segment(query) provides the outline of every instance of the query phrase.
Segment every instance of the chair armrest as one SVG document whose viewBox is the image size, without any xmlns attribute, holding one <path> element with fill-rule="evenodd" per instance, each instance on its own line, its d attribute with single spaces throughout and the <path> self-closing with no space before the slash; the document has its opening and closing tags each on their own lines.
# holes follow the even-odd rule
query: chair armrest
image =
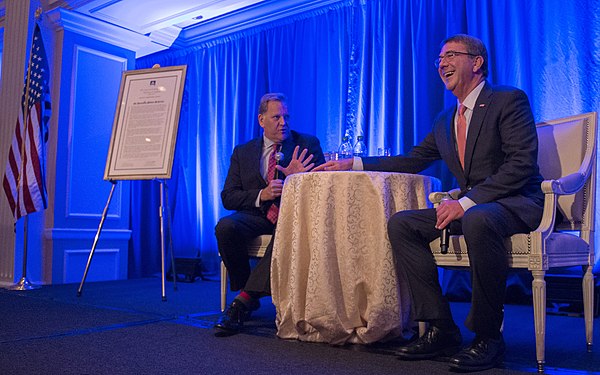
<svg viewBox="0 0 600 375">
<path fill-rule="evenodd" d="M 553 193 L 559 195 L 566 195 L 573 194 L 579 191 L 584 185 L 586 181 L 586 176 L 578 172 L 565 176 L 564 176 L 556 180 L 547 180 L 543 181 L 541 186 L 542 190 L 545 194 Z"/>
<path fill-rule="evenodd" d="M 428 197 L 429 201 L 435 205 L 439 204 L 442 200 L 443 199 L 449 196 L 454 200 L 458 199 L 458 197 L 460 193 L 460 189 L 456 188 L 446 192 L 434 192 L 430 193 Z"/>
<path fill-rule="evenodd" d="M 442 199 L 448 195 L 448 193 L 446 192 L 431 192 L 428 197 L 429 201 L 435 205 L 439 204 L 442 200 Z"/>
<path fill-rule="evenodd" d="M 544 238 L 553 231 L 555 224 L 557 204 L 558 196 L 575 194 L 582 189 L 589 175 L 587 176 L 579 172 L 573 173 L 555 180 L 544 180 L 541 185 L 542 190 L 545 198 L 544 201 L 543 216 L 539 226 L 534 232 L 541 232 Z"/>
</svg>

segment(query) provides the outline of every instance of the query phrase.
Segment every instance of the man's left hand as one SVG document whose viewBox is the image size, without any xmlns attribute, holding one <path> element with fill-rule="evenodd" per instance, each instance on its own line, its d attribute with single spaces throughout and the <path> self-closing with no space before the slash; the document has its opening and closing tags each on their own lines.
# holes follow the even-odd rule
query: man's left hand
<svg viewBox="0 0 600 375">
<path fill-rule="evenodd" d="M 464 216 L 464 211 L 458 200 L 444 200 L 437 206 L 436 211 L 437 216 L 436 229 L 442 229 L 446 227 L 451 222 L 459 219 Z"/>
<path fill-rule="evenodd" d="M 314 163 L 310 163 L 314 156 L 311 154 L 307 156 L 308 149 L 304 149 L 298 156 L 299 146 L 296 146 L 293 152 L 291 160 L 287 167 L 283 167 L 279 165 L 276 166 L 276 168 L 287 176 L 297 173 L 310 171 L 314 167 Z"/>
</svg>

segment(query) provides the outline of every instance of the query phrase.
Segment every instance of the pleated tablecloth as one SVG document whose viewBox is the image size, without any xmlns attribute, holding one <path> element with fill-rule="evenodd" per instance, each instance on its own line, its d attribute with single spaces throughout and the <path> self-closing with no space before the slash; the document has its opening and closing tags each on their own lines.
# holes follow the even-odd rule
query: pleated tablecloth
<svg viewBox="0 0 600 375">
<path fill-rule="evenodd" d="M 277 335 L 282 338 L 334 344 L 357 343 L 371 343 L 396 337 L 409 327 L 410 300 L 406 285 L 397 274 L 387 231 L 387 219 L 397 211 L 430 207 L 427 197 L 429 193 L 440 189 L 440 180 L 427 176 L 398 173 L 349 171 L 345 172 L 315 172 L 292 175 L 285 181 L 275 238 L 271 268 L 272 299 L 276 307 Z"/>
</svg>

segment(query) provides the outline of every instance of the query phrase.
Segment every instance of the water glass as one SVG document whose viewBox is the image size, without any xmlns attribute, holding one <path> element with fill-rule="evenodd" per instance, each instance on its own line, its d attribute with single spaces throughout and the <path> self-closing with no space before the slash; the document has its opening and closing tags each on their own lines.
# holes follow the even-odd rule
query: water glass
<svg viewBox="0 0 600 375">
<path fill-rule="evenodd" d="M 338 152 L 332 151 L 326 151 L 328 152 L 324 152 L 324 158 L 326 162 L 332 160 L 337 160 L 339 159 L 339 155 Z"/>
</svg>

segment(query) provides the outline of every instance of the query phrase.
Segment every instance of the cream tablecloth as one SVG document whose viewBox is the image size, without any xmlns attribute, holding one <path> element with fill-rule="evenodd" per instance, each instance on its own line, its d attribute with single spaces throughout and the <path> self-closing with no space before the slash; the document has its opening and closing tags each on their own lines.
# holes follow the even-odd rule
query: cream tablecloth
<svg viewBox="0 0 600 375">
<path fill-rule="evenodd" d="M 426 176 L 396 173 L 350 171 L 346 172 L 316 172 L 293 175 L 286 179 L 275 238 L 271 269 L 272 298 L 276 308 L 277 335 L 282 338 L 334 344 L 355 343 L 370 343 L 396 337 L 407 327 L 410 309 L 410 302 L 405 283 L 399 282 L 394 265 L 391 247 L 387 234 L 387 220 L 394 213 L 401 210 L 428 207 L 427 195 L 441 186 L 439 180 Z"/>
</svg>

